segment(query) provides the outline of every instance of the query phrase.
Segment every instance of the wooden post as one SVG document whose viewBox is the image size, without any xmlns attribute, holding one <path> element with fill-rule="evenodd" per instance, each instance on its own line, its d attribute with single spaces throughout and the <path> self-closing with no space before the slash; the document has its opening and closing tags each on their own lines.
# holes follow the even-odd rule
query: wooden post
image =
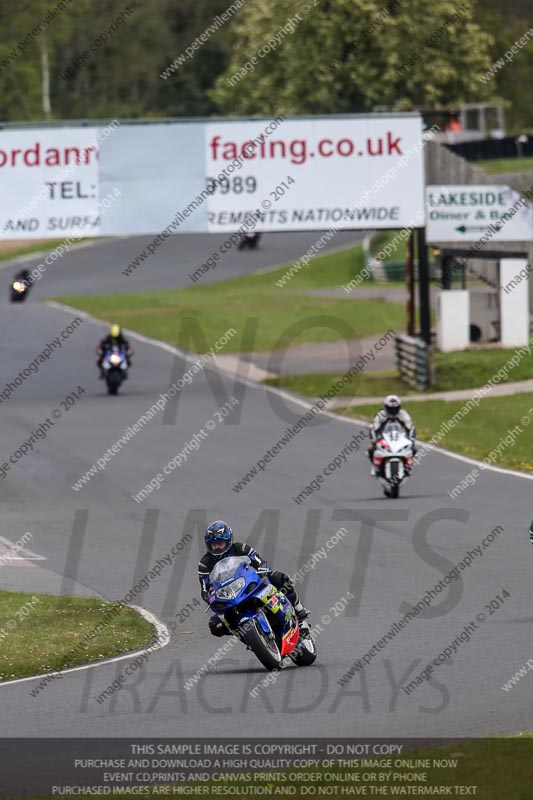
<svg viewBox="0 0 533 800">
<path fill-rule="evenodd" d="M 415 293 L 414 270 L 414 240 L 415 232 L 413 229 L 410 235 L 406 241 L 406 286 L 407 294 L 406 307 L 407 329 L 407 335 L 411 336 L 415 336 Z"/>
<path fill-rule="evenodd" d="M 417 228 L 419 284 L 420 331 L 422 339 L 430 346 L 431 343 L 430 293 L 429 280 L 429 266 L 426 239 L 425 228 Z"/>
</svg>

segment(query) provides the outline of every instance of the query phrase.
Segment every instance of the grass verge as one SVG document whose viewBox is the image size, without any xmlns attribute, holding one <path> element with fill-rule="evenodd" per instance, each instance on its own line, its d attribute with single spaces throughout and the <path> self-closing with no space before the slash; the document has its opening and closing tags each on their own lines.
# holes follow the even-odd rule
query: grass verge
<svg viewBox="0 0 533 800">
<path fill-rule="evenodd" d="M 342 338 L 342 333 L 328 325 L 324 317 L 331 317 L 350 326 L 350 335 L 354 338 L 382 333 L 390 329 L 399 330 L 404 328 L 405 312 L 403 305 L 379 299 L 365 300 L 310 296 L 306 290 L 336 286 L 351 279 L 362 264 L 358 248 L 327 255 L 313 261 L 290 281 L 288 287 L 280 288 L 274 282 L 287 271 L 285 267 L 265 273 L 248 275 L 213 284 L 197 285 L 177 290 L 59 297 L 55 299 L 84 310 L 98 318 L 113 321 L 125 327 L 196 352 L 205 352 L 232 327 L 239 333 L 225 347 L 224 352 L 269 351 L 284 348 L 283 335 L 297 323 L 297 335 L 286 343 L 337 341 Z M 257 320 L 257 330 L 245 322 L 250 318 Z M 193 337 L 193 328 L 202 335 Z"/>
<path fill-rule="evenodd" d="M 154 640 L 155 634 L 153 626 L 133 609 L 118 603 L 105 602 L 99 599 L 41 594 L 30 595 L 17 592 L 0 591 L 0 682 L 36 675 L 89 663 L 142 648 Z M 86 635 L 96 630 L 97 634 L 84 647 L 80 645 Z M 102 621 L 106 621 L 102 628 L 97 628 Z"/>
<path fill-rule="evenodd" d="M 11 249 L 7 240 L 3 242 L 4 247 L 0 251 L 0 261 L 11 260 L 26 255 L 31 255 L 35 253 L 44 252 L 49 253 L 67 240 L 62 239 L 56 240 L 46 240 L 46 242 L 41 241 L 33 244 L 16 245 Z M 89 239 L 81 239 L 74 244 L 70 244 L 69 247 L 74 247 L 83 242 L 89 241 Z"/>
<path fill-rule="evenodd" d="M 354 247 L 341 250 L 311 259 L 308 265 L 303 267 L 289 278 L 284 285 L 278 286 L 276 281 L 280 281 L 290 269 L 290 264 L 272 270 L 254 275 L 249 275 L 237 278 L 233 281 L 235 285 L 259 287 L 266 289 L 273 288 L 279 292 L 289 287 L 293 290 L 309 290 L 325 288 L 337 288 L 341 287 L 360 274 L 365 266 L 365 258 L 363 248 L 360 244 Z M 365 278 L 361 285 L 374 283 L 371 279 Z"/>
<path fill-rule="evenodd" d="M 394 393 L 403 395 L 416 394 L 415 390 L 404 383 L 394 371 L 377 371 L 357 374 L 349 385 L 343 387 L 337 392 L 338 396 L 363 397 L 379 396 Z M 318 397 L 326 393 L 342 377 L 341 373 L 307 373 L 309 374 L 289 375 L 263 381 L 267 385 L 288 390 L 301 395 L 312 397 Z"/>
<path fill-rule="evenodd" d="M 475 166 L 479 166 L 488 174 L 492 174 L 512 172 L 519 172 L 527 170 L 533 170 L 533 157 L 526 157 L 520 158 L 516 158 L 483 160 L 472 162 Z"/>
<path fill-rule="evenodd" d="M 482 399 L 477 407 L 464 417 L 462 422 L 445 434 L 439 442 L 440 446 L 476 459 L 482 460 L 490 455 L 490 464 L 526 471 L 533 471 L 533 459 L 531 448 L 530 423 L 533 424 L 533 392 L 511 396 Z M 417 437 L 428 442 L 440 429 L 442 425 L 464 406 L 466 401 L 427 400 L 411 405 L 409 410 L 413 417 L 417 431 Z M 364 405 L 338 410 L 345 415 L 370 421 L 376 413 L 375 405 Z M 524 423 L 526 416 L 530 422 Z M 465 472 L 469 471 L 466 465 Z"/>
<path fill-rule="evenodd" d="M 429 391 L 433 392 L 475 388 L 481 387 L 501 369 L 516 352 L 511 349 L 495 349 L 487 350 L 474 349 L 450 354 L 436 353 L 435 357 L 436 371 L 436 382 Z M 401 380 L 394 370 L 361 373 L 352 383 L 337 392 L 341 396 L 365 397 L 393 393 L 408 395 L 419 394 Z M 342 377 L 340 373 L 309 373 L 311 374 L 290 375 L 265 381 L 269 385 L 289 390 L 307 396 L 316 397 L 327 392 L 335 382 Z M 533 354 L 521 359 L 518 365 L 508 372 L 505 379 L 501 383 L 526 380 L 533 377 Z"/>
</svg>

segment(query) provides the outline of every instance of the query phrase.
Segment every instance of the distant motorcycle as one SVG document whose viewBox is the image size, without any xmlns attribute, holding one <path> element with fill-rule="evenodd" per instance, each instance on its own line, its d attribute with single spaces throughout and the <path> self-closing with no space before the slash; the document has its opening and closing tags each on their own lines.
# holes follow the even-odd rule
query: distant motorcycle
<svg viewBox="0 0 533 800">
<path fill-rule="evenodd" d="M 10 287 L 10 298 L 11 302 L 23 302 L 26 298 L 29 292 L 29 285 L 27 281 L 21 280 L 14 280 Z"/>
<path fill-rule="evenodd" d="M 267 670 L 279 670 L 286 656 L 298 666 L 308 666 L 316 660 L 316 648 L 308 627 L 300 626 L 295 610 L 285 594 L 274 587 L 265 576 L 260 575 L 253 567 L 248 556 L 221 558 L 209 575 L 210 592 L 208 600 L 211 609 L 235 636 L 252 651 Z"/>
<path fill-rule="evenodd" d="M 386 424 L 382 433 L 376 444 L 373 456 L 373 462 L 376 476 L 382 484 L 385 496 L 395 499 L 399 497 L 401 484 L 409 477 L 413 463 L 413 444 L 401 422 L 393 421 Z"/>
<path fill-rule="evenodd" d="M 241 234 L 241 238 L 238 244 L 238 250 L 243 250 L 247 248 L 256 250 L 261 237 L 261 233 L 257 232 L 246 232 Z"/>
<path fill-rule="evenodd" d="M 101 367 L 103 372 L 109 394 L 116 395 L 122 383 L 128 376 L 127 371 L 128 367 L 126 355 L 118 346 L 113 346 L 110 351 L 105 352 Z"/>
</svg>

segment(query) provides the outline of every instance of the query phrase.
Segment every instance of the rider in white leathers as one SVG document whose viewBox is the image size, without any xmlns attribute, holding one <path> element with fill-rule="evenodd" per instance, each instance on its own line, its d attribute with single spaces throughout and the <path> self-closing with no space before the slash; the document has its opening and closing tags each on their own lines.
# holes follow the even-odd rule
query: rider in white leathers
<svg viewBox="0 0 533 800">
<path fill-rule="evenodd" d="M 370 435 L 371 443 L 367 451 L 368 456 L 372 465 L 371 474 L 375 476 L 375 469 L 373 465 L 373 456 L 377 442 L 380 437 L 386 423 L 393 420 L 401 423 L 405 429 L 408 437 L 413 441 L 413 454 L 416 453 L 415 441 L 416 435 L 416 431 L 411 417 L 408 412 L 401 408 L 401 399 L 396 395 L 389 395 L 385 399 L 383 408 L 375 416 L 370 428 Z"/>
</svg>

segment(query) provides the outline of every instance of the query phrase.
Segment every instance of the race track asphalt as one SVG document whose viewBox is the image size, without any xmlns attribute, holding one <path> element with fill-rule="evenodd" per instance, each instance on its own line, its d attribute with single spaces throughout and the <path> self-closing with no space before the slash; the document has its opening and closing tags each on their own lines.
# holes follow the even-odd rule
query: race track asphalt
<svg viewBox="0 0 533 800">
<path fill-rule="evenodd" d="M 150 342 L 135 342 L 136 364 L 119 398 L 107 397 L 93 365 L 94 344 L 105 328 L 88 320 L 79 325 L 56 352 L 0 405 L 2 420 L 2 462 L 8 459 L 47 417 L 55 422 L 37 447 L 10 467 L 0 484 L 2 499 L 2 535 L 14 543 L 25 531 L 31 532 L 30 550 L 46 559 L 1 567 L 2 588 L 89 593 L 120 600 L 186 533 L 193 537 L 176 559 L 134 600 L 174 627 L 170 645 L 154 653 L 121 690 L 101 704 L 94 699 L 130 664 L 126 661 L 68 674 L 50 683 L 34 698 L 37 680 L 0 687 L 4 736 L 244 736 L 470 736 L 532 729 L 529 676 L 507 693 L 500 688 L 532 655 L 529 631 L 533 621 L 531 590 L 532 550 L 526 533 L 532 510 L 530 480 L 487 471 L 455 501 L 447 493 L 472 470 L 472 465 L 440 453 L 428 453 L 397 501 L 386 500 L 370 475 L 362 446 L 301 505 L 292 500 L 362 429 L 354 423 L 329 417 L 308 423 L 239 493 L 231 489 L 281 437 L 288 424 L 305 414 L 305 408 L 262 387 L 242 383 L 207 367 L 178 394 L 178 401 L 147 424 L 78 492 L 72 486 L 190 365 Z M 190 691 L 183 686 L 226 641 L 210 637 L 202 605 L 180 622 L 177 613 L 200 596 L 195 566 L 202 551 L 202 528 L 214 518 L 227 518 L 237 538 L 254 544 L 277 568 L 295 574 L 320 547 L 331 547 L 299 586 L 313 624 L 321 626 L 316 666 L 286 669 L 254 698 L 249 693 L 268 673 L 238 644 Z M 119 267 L 139 247 L 137 240 L 118 240 L 71 253 L 47 272 L 26 305 L 1 304 L 1 390 L 73 319 L 73 313 L 36 302 L 41 295 L 115 291 L 130 279 L 117 277 Z M 504 529 L 459 577 L 435 597 L 432 608 L 398 631 L 343 688 L 337 682 L 387 631 L 497 525 Z M 183 272 L 202 259 L 212 243 L 184 235 L 143 274 L 134 289 L 183 284 Z M 316 237 L 305 234 L 283 244 L 282 237 L 265 237 L 264 249 L 254 255 L 254 269 L 293 259 Z M 481 613 L 487 616 L 448 662 L 436 667 L 431 679 L 407 695 L 400 684 L 407 684 Z M 201 430 L 209 430 L 198 449 L 140 504 L 132 498 Z M 242 273 L 251 263 L 236 255 L 216 276 Z M 216 421 L 216 411 L 233 395 L 239 404 L 225 422 Z M 86 391 L 67 412 L 60 402 L 80 385 Z M 493 613 L 485 607 L 505 589 L 511 596 Z M 335 604 L 350 591 L 356 597 L 337 618 Z M 178 251 L 187 259 L 177 267 L 174 258 Z M 330 538 L 345 528 L 334 547 Z"/>
<path fill-rule="evenodd" d="M 142 291 L 184 287 L 194 285 L 194 281 L 189 277 L 214 255 L 219 258 L 212 261 L 216 266 L 198 277 L 196 283 L 209 283 L 278 265 L 287 264 L 301 257 L 323 234 L 323 232 L 265 233 L 257 250 L 238 251 L 236 247 L 227 245 L 228 234 L 182 234 L 169 237 L 150 255 L 129 275 L 121 274 L 150 244 L 154 238 L 146 236 L 99 240 L 73 245 L 68 253 L 59 257 L 51 256 L 47 264 L 45 254 L 29 258 L 25 265 L 31 270 L 42 264 L 44 268 L 42 279 L 35 282 L 30 296 L 34 300 L 58 294 L 76 294 Z M 340 248 L 362 240 L 364 233 L 339 231 L 324 247 L 324 251 Z M 0 263 L 7 276 L 19 268 Z"/>
</svg>

